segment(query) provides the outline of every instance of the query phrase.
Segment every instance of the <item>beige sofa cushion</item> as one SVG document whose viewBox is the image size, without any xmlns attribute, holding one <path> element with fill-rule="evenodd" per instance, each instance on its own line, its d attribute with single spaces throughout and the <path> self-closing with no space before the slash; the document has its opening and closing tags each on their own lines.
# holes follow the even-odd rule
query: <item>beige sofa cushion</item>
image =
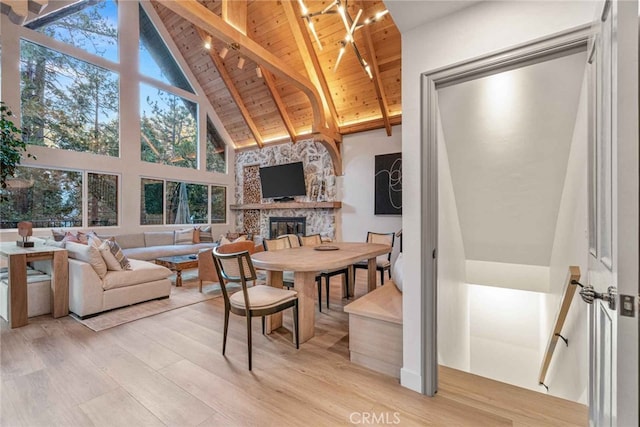
<svg viewBox="0 0 640 427">
<path fill-rule="evenodd" d="M 144 232 L 144 244 L 138 246 L 144 246 L 148 247 L 155 246 L 159 246 L 174 245 L 174 231 L 163 231 L 161 232 Z"/>
<path fill-rule="evenodd" d="M 108 271 L 103 280 L 103 289 L 106 290 L 125 287 L 158 280 L 164 279 L 172 274 L 171 270 L 153 263 L 132 259 L 130 259 L 131 270 L 112 271 Z"/>
<path fill-rule="evenodd" d="M 65 248 L 67 249 L 69 257 L 75 259 L 85 262 L 91 265 L 100 278 L 104 278 L 107 272 L 107 266 L 98 248 L 90 244 L 90 245 L 71 242 L 66 242 Z"/>
<path fill-rule="evenodd" d="M 145 236 L 141 233 L 134 233 L 132 234 L 123 234 L 115 236 L 115 240 L 122 249 L 132 248 L 137 247 L 145 247 Z"/>
<path fill-rule="evenodd" d="M 194 243 L 194 229 L 189 227 L 188 229 L 176 230 L 174 232 L 174 244 L 179 245 L 190 244 Z"/>
</svg>

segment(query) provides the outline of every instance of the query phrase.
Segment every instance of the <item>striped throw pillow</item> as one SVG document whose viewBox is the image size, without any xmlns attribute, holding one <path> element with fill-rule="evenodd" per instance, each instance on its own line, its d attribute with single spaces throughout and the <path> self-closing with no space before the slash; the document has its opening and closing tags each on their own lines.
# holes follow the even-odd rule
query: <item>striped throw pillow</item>
<svg viewBox="0 0 640 427">
<path fill-rule="evenodd" d="M 113 270 L 117 271 L 124 270 L 130 270 L 131 268 L 130 263 L 127 257 L 123 254 L 121 249 L 119 245 L 114 241 L 110 240 L 106 240 L 102 242 L 99 248 L 102 256 L 109 270 Z"/>
</svg>

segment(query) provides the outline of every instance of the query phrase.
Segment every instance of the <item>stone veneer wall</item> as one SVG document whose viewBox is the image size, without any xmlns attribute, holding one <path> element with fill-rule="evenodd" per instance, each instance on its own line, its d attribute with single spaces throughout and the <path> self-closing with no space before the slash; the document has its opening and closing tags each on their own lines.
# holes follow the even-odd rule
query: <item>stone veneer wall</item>
<svg viewBox="0 0 640 427">
<path fill-rule="evenodd" d="M 337 193 L 336 180 L 332 162 L 328 152 L 321 143 L 311 140 L 304 140 L 294 144 L 290 143 L 274 145 L 260 149 L 237 152 L 235 160 L 236 182 L 236 189 L 235 200 L 237 204 L 250 203 L 255 201 L 244 201 L 245 196 L 249 194 L 255 194 L 256 189 L 245 189 L 245 172 L 249 175 L 253 174 L 254 168 L 244 168 L 248 166 L 258 165 L 262 167 L 302 161 L 304 166 L 305 178 L 307 189 L 307 196 L 296 196 L 295 200 L 299 202 L 314 201 L 336 201 Z M 269 210 L 260 210 L 259 231 L 261 236 L 268 237 L 268 220 L 269 216 L 288 217 L 306 217 L 306 234 L 314 234 L 318 233 L 325 237 L 336 239 L 336 211 L 332 209 L 271 209 Z M 245 211 L 238 211 L 236 218 L 236 227 L 238 231 L 252 231 L 253 225 L 246 224 L 249 228 L 245 227 Z M 253 178 L 249 182 L 256 182 Z M 268 198 L 265 202 L 272 201 Z M 261 194 L 259 187 L 257 191 Z"/>
</svg>

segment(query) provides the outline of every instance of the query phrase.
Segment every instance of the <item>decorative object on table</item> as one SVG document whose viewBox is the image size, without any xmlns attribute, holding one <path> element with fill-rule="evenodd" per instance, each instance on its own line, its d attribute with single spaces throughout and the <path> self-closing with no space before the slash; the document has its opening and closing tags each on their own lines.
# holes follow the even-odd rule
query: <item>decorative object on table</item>
<svg viewBox="0 0 640 427">
<path fill-rule="evenodd" d="M 321 251 L 330 251 L 339 250 L 339 248 L 335 246 L 327 245 L 322 245 L 314 247 L 314 250 Z"/>
<path fill-rule="evenodd" d="M 27 145 L 22 139 L 20 135 L 22 132 L 14 123 L 10 117 L 14 115 L 4 102 L 0 101 L 0 189 L 4 190 L 8 186 L 7 181 L 14 176 L 16 167 L 20 164 L 22 156 L 27 150 Z M 7 196 L 3 191 L 0 195 L 0 201 L 7 200 Z M 32 154 L 26 153 L 27 157 L 36 159 Z"/>
<path fill-rule="evenodd" d="M 374 214 L 379 215 L 402 215 L 402 164 L 401 153 L 391 153 L 393 154 L 375 155 L 375 191 Z"/>
<path fill-rule="evenodd" d="M 18 223 L 18 233 L 23 239 L 16 241 L 17 246 L 24 247 L 34 247 L 34 242 L 29 240 L 29 236 L 32 236 L 32 223 L 28 221 L 22 221 Z"/>
</svg>

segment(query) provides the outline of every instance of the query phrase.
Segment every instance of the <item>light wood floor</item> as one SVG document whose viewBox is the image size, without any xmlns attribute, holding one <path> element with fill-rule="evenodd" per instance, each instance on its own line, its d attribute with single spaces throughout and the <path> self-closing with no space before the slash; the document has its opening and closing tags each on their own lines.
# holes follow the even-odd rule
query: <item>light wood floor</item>
<svg viewBox="0 0 640 427">
<path fill-rule="evenodd" d="M 339 276 L 332 283 L 332 308 L 317 316 L 316 336 L 296 351 L 288 331 L 281 329 L 267 337 L 261 335 L 259 318 L 255 320 L 253 331 L 253 372 L 247 371 L 245 319 L 232 315 L 226 357 L 221 356 L 223 305 L 221 298 L 175 310 L 96 333 L 70 318 L 53 319 L 48 316 L 31 319 L 28 326 L 12 330 L 1 320 L 1 353 L 0 425 L 5 426 L 219 426 L 270 425 L 287 426 L 372 425 L 503 426 L 587 425 L 587 414 L 585 406 L 441 367 L 439 392 L 435 398 L 428 398 L 400 386 L 396 380 L 350 363 L 348 351 L 348 318 L 343 312 Z M 357 294 L 363 294 L 365 271 L 358 272 Z M 284 327 L 291 328 L 291 317 L 286 315 Z"/>
</svg>

